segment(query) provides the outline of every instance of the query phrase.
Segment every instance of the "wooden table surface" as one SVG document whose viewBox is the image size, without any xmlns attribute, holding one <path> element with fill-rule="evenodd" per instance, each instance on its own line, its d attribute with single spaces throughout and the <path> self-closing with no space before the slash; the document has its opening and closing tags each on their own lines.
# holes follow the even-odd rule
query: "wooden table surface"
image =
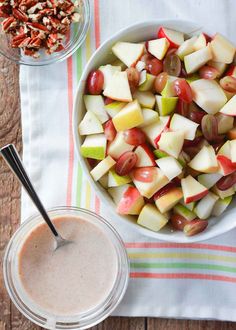
<svg viewBox="0 0 236 330">
<path fill-rule="evenodd" d="M 25 319 L 16 309 L 11 303 L 3 284 L 2 261 L 4 249 L 9 239 L 18 226 L 20 219 L 20 189 L 18 183 L 4 163 L 0 158 L 0 330 L 39 330 L 41 329 Z M 0 56 L 0 147 L 8 143 L 14 143 L 19 151 L 22 151 L 22 137 L 20 117 L 19 80 L 19 67 Z M 191 330 L 236 330 L 236 323 L 228 322 L 205 321 L 178 320 L 154 318 L 130 318 L 112 317 L 91 329 L 96 330 Z"/>
</svg>

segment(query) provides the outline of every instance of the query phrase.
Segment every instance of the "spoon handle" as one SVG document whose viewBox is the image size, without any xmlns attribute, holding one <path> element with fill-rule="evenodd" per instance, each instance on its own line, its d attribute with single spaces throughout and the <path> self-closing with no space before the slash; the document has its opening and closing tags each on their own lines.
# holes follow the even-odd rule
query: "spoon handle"
<svg viewBox="0 0 236 330">
<path fill-rule="evenodd" d="M 14 146 L 15 145 L 9 144 L 0 149 L 0 152 L 12 171 L 21 183 L 32 200 L 38 210 L 48 225 L 52 232 L 56 238 L 60 236 L 57 231 L 50 219 L 38 196 L 35 191 L 33 186 L 24 168 L 19 155 L 17 151 Z"/>
</svg>

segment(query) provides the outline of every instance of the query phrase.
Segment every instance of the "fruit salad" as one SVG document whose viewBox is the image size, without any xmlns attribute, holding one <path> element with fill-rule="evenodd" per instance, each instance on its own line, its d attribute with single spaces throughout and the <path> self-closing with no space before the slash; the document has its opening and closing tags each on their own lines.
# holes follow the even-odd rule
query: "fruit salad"
<svg viewBox="0 0 236 330">
<path fill-rule="evenodd" d="M 86 112 L 78 127 L 79 134 L 85 138 L 79 151 L 87 160 L 91 170 L 91 177 L 105 188 L 115 203 L 117 213 L 121 215 L 131 215 L 136 217 L 137 223 L 153 231 L 158 231 L 168 224 L 174 230 L 181 230 L 188 236 L 196 235 L 207 228 L 209 217 L 221 215 L 229 205 L 236 190 L 236 125 L 234 119 L 236 115 L 236 79 L 235 46 L 221 34 L 216 33 L 213 38 L 204 33 L 189 37 L 180 32 L 162 26 L 157 32 L 156 38 L 138 43 L 119 41 L 113 45 L 112 52 L 116 58 L 113 62 L 101 66 L 88 75 L 84 99 Z"/>
</svg>

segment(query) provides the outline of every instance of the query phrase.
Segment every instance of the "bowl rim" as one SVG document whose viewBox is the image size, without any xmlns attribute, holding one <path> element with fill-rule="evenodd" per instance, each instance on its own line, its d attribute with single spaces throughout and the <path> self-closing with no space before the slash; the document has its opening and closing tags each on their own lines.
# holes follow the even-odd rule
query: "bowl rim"
<svg viewBox="0 0 236 330">
<path fill-rule="evenodd" d="M 151 231 L 128 220 L 124 217 L 116 213 L 114 207 L 111 207 L 111 203 L 106 199 L 102 190 L 103 188 L 99 188 L 97 183 L 92 179 L 84 158 L 81 155 L 79 151 L 80 145 L 78 137 L 77 105 L 80 93 L 83 93 L 83 83 L 86 79 L 88 74 L 88 70 L 91 70 L 91 66 L 94 60 L 101 51 L 108 46 L 111 42 L 123 37 L 125 37 L 125 33 L 128 33 L 135 29 L 152 25 L 179 25 L 177 24 L 187 25 L 200 26 L 192 31 L 190 33 L 196 33 L 202 31 L 203 26 L 191 20 L 171 19 L 157 19 L 155 20 L 149 20 L 136 23 L 121 29 L 103 42 L 95 51 L 87 63 L 77 86 L 74 99 L 72 123 L 73 129 L 73 137 L 77 156 L 82 167 L 83 173 L 85 173 L 87 179 L 105 206 L 107 206 L 112 214 L 118 219 L 126 222 L 127 225 L 136 230 L 141 234 L 150 238 L 173 243 L 192 243 L 210 239 L 226 233 L 236 227 L 236 223 L 230 223 L 227 227 L 223 227 L 214 232 L 209 229 L 195 236 L 189 237 L 185 236 L 181 237 L 177 237 L 174 235 Z"/>
<path fill-rule="evenodd" d="M 85 39 L 90 27 L 91 23 L 91 8 L 90 1 L 88 0 L 82 0 L 84 7 L 85 13 L 84 18 L 85 16 L 84 25 L 82 31 L 78 39 L 72 46 L 70 50 L 71 51 L 66 51 L 63 56 L 62 54 L 55 58 L 50 58 L 50 57 L 45 60 L 44 59 L 42 63 L 40 59 L 39 59 L 34 62 L 26 62 L 20 59 L 21 60 L 16 60 L 11 57 L 11 56 L 4 52 L 3 52 L 0 47 L 0 54 L 9 60 L 13 63 L 20 65 L 28 66 L 33 67 L 43 67 L 45 66 L 54 64 L 59 63 L 67 59 L 74 54 L 79 47 L 81 47 Z"/>
</svg>

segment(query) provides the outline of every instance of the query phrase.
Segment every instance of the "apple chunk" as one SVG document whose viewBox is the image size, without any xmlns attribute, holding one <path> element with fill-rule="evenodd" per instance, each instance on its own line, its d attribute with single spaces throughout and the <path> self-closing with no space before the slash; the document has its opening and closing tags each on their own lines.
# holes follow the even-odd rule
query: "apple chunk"
<svg viewBox="0 0 236 330">
<path fill-rule="evenodd" d="M 224 134 L 233 129 L 234 121 L 234 117 L 232 116 L 228 116 L 221 113 L 217 113 L 215 117 L 216 117 L 218 125 L 218 134 Z"/>
<path fill-rule="evenodd" d="M 161 60 L 163 59 L 168 49 L 170 44 L 168 40 L 165 38 L 159 38 L 161 39 L 157 39 L 148 41 L 148 52 L 158 59 Z"/>
<path fill-rule="evenodd" d="M 150 125 L 146 126 L 143 128 L 142 129 L 146 135 L 150 143 L 155 149 L 157 146 L 157 144 L 160 139 L 162 133 L 168 129 L 170 118 L 169 116 L 160 116 L 158 121 L 157 121 Z"/>
<path fill-rule="evenodd" d="M 216 184 L 212 189 L 213 192 L 221 198 L 219 199 L 223 199 L 230 196 L 234 195 L 235 193 L 233 186 L 228 189 L 223 191 L 217 188 Z"/>
<path fill-rule="evenodd" d="M 149 91 L 144 92 L 137 90 L 136 90 L 133 96 L 133 98 L 138 100 L 139 103 L 142 107 L 147 108 L 153 109 L 155 104 L 155 97 L 153 93 Z"/>
<path fill-rule="evenodd" d="M 170 124 L 170 129 L 174 131 L 182 131 L 184 134 L 184 138 L 188 140 L 194 140 L 196 133 L 197 127 L 200 125 L 192 121 L 185 117 L 175 113 L 172 117 Z"/>
<path fill-rule="evenodd" d="M 217 171 L 218 169 L 218 165 L 214 149 L 212 146 L 203 146 L 203 147 L 195 156 L 190 162 L 188 165 L 188 166 L 197 171 L 205 173 L 213 173 Z"/>
<path fill-rule="evenodd" d="M 165 132 L 161 134 L 161 137 L 158 143 L 159 148 L 167 153 L 171 156 L 178 158 L 179 155 L 182 149 L 184 141 L 184 133 L 180 131 L 176 131 L 178 132 Z"/>
<path fill-rule="evenodd" d="M 84 95 L 84 100 L 85 106 L 87 111 L 90 111 L 95 114 L 95 115 L 99 120 L 102 123 L 106 122 L 109 118 L 104 108 L 104 101 L 102 96 L 100 95 Z"/>
<path fill-rule="evenodd" d="M 130 102 L 132 101 L 132 97 L 128 80 L 127 73 L 126 71 L 121 72 L 117 71 L 115 71 L 111 79 L 108 80 L 107 85 L 103 93 L 104 95 L 114 100 L 126 102 Z"/>
<path fill-rule="evenodd" d="M 104 130 L 101 123 L 98 119 L 91 111 L 87 111 L 84 117 L 80 123 L 78 127 L 79 134 L 82 135 L 88 135 L 102 133 L 104 132 Z"/>
<path fill-rule="evenodd" d="M 184 59 L 185 68 L 187 73 L 189 74 L 193 73 L 197 71 L 210 60 L 212 59 L 212 55 L 210 46 L 207 46 L 190 54 L 185 56 Z"/>
<path fill-rule="evenodd" d="M 220 111 L 220 113 L 230 116 L 236 116 L 236 95 L 234 95 L 222 108 Z"/>
<path fill-rule="evenodd" d="M 197 37 L 195 36 L 191 38 L 184 41 L 177 50 L 176 53 L 183 62 L 185 56 L 190 54 L 194 52 L 195 50 L 194 45 L 197 39 Z"/>
<path fill-rule="evenodd" d="M 106 148 L 106 144 L 107 142 L 104 134 L 96 134 L 92 135 L 87 135 L 83 143 L 80 148 L 81 155 L 86 158 L 90 158 L 99 160 L 103 160 L 105 158 Z"/>
<path fill-rule="evenodd" d="M 163 116 L 171 114 L 175 109 L 178 101 L 178 97 L 166 97 L 158 95 L 156 95 L 156 100 L 158 108 L 159 114 Z"/>
<path fill-rule="evenodd" d="M 146 204 L 141 211 L 141 212 L 138 218 L 137 223 L 142 226 L 147 228 L 153 231 L 158 231 L 167 224 L 168 220 L 163 214 L 161 214 L 155 206 L 151 204 Z"/>
<path fill-rule="evenodd" d="M 175 158 L 170 156 L 171 157 L 167 157 L 161 158 L 157 160 L 156 161 L 157 164 L 162 171 L 168 178 L 170 180 L 171 180 L 180 174 L 181 174 L 182 170 L 182 166 L 180 164 Z"/>
<path fill-rule="evenodd" d="M 140 125 L 138 126 L 141 128 L 151 125 L 153 123 L 158 121 L 159 120 L 159 116 L 157 112 L 153 110 L 147 108 L 143 108 L 142 111 L 144 122 Z"/>
<path fill-rule="evenodd" d="M 214 216 L 218 216 L 222 214 L 226 209 L 228 207 L 232 200 L 232 196 L 229 196 L 223 199 L 218 199 L 215 204 L 212 211 L 212 215 Z"/>
<path fill-rule="evenodd" d="M 124 192 L 122 197 L 120 201 L 117 206 L 117 213 L 123 215 L 139 215 L 143 206 L 144 206 L 144 200 L 143 198 L 137 189 L 138 188 L 132 187 L 128 187 L 126 191 Z"/>
<path fill-rule="evenodd" d="M 138 167 L 142 167 L 155 166 L 155 158 L 153 153 L 147 144 L 143 144 L 139 146 L 135 149 L 135 154 L 137 155 L 138 159 L 135 166 Z"/>
<path fill-rule="evenodd" d="M 126 143 L 124 139 L 124 137 L 123 132 L 118 132 L 115 138 L 110 144 L 108 147 L 107 153 L 112 157 L 115 159 L 118 159 L 124 152 L 131 151 L 134 149 L 134 146 Z"/>
<path fill-rule="evenodd" d="M 230 143 L 230 151 L 231 159 L 232 163 L 236 166 L 236 140 L 231 140 Z"/>
<path fill-rule="evenodd" d="M 235 46 L 229 41 L 224 37 L 221 34 L 217 33 L 214 37 L 210 44 L 211 46 L 212 53 L 213 57 L 213 60 L 217 62 L 227 63 L 228 64 L 232 62 L 235 54 Z"/>
<path fill-rule="evenodd" d="M 176 48 L 178 48 L 184 41 L 184 35 L 182 32 L 167 28 L 163 27 L 161 27 L 158 32 L 157 37 L 160 38 L 166 38 L 169 42 L 171 47 Z"/>
<path fill-rule="evenodd" d="M 218 173 L 211 173 L 209 174 L 202 174 L 198 176 L 198 182 L 199 182 L 207 188 L 209 189 L 213 187 L 219 180 L 221 177 L 222 179 L 222 174 Z"/>
<path fill-rule="evenodd" d="M 108 83 L 112 77 L 114 73 L 114 72 L 119 71 L 120 73 L 121 69 L 121 66 L 113 66 L 110 64 L 106 64 L 108 65 L 100 66 L 99 69 L 103 74 L 104 78 L 103 91 L 106 88 Z"/>
<path fill-rule="evenodd" d="M 194 210 L 194 211 L 199 218 L 202 219 L 207 219 L 211 214 L 214 206 L 216 202 L 219 198 L 218 196 L 211 192 L 210 191 L 207 195 L 198 202 Z"/>
<path fill-rule="evenodd" d="M 160 197 L 155 199 L 155 197 L 154 196 L 156 207 L 161 211 L 159 212 L 164 213 L 170 210 L 180 201 L 183 196 L 183 194 L 181 188 L 176 187 L 174 188 L 173 188 L 166 193 Z"/>
<path fill-rule="evenodd" d="M 140 43 L 121 42 L 117 42 L 112 48 L 112 52 L 127 66 L 130 67 L 135 65 L 141 57 L 144 51 L 144 44 Z"/>
<path fill-rule="evenodd" d="M 137 100 L 133 100 L 135 101 L 129 103 L 115 116 L 114 116 L 112 120 L 115 127 L 117 131 L 121 131 L 136 127 L 144 122 L 144 118 L 143 117 L 141 108 Z"/>
<path fill-rule="evenodd" d="M 200 80 L 193 81 L 190 85 L 192 89 L 193 95 L 193 100 L 204 110 L 208 113 L 211 114 L 216 114 L 225 104 L 227 102 L 227 98 L 224 92 L 220 86 L 216 81 L 204 79 L 198 79 Z"/>
<path fill-rule="evenodd" d="M 97 181 L 103 176 L 114 166 L 116 162 L 114 161 L 112 157 L 108 156 L 100 162 L 94 167 L 90 173 L 94 180 Z"/>
<path fill-rule="evenodd" d="M 205 36 L 204 33 L 201 33 L 198 37 L 194 44 L 194 48 L 196 51 L 201 49 L 207 46 L 207 41 Z"/>
<path fill-rule="evenodd" d="M 181 179 L 181 184 L 183 192 L 184 198 L 185 203 L 187 204 L 198 200 L 202 198 L 206 195 L 208 194 L 208 189 L 204 186 L 201 184 L 191 176 L 189 175 L 188 177 Z"/>
<path fill-rule="evenodd" d="M 118 175 L 114 169 L 111 169 L 108 174 L 108 187 L 115 187 L 123 185 L 131 182 L 132 181 L 130 177 L 128 175 L 124 176 L 122 176 Z"/>
</svg>

